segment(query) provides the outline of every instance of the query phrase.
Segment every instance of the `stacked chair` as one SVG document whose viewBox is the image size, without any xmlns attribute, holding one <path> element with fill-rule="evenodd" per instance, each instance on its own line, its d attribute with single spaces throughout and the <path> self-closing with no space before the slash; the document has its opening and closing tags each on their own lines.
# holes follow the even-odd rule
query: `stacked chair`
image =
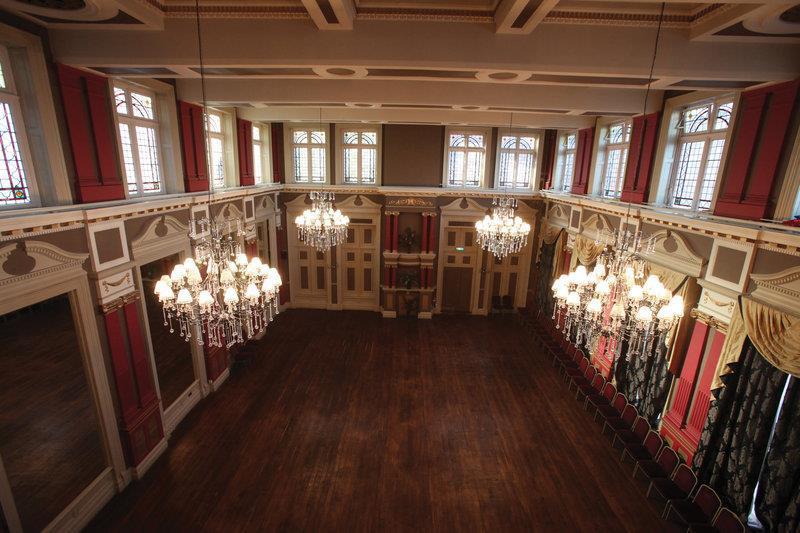
<svg viewBox="0 0 800 533">
<path fill-rule="evenodd" d="M 745 527 L 734 512 L 722 506 L 719 497 L 711 487 L 699 483 L 690 467 L 681 461 L 677 453 L 665 443 L 660 435 L 612 383 L 606 380 L 581 349 L 575 346 L 547 317 L 528 315 L 523 323 L 544 353 L 552 358 L 552 365 L 556 367 L 576 399 L 582 402 L 585 410 L 593 414 L 594 420 L 602 423 L 602 433 L 609 436 L 613 447 L 621 450 L 620 458 L 623 464 L 629 460 L 633 461 L 633 478 L 643 476 L 648 483 L 647 498 L 656 498 L 663 502 L 662 518 L 688 527 L 687 531 L 698 532 L 745 533 Z"/>
</svg>

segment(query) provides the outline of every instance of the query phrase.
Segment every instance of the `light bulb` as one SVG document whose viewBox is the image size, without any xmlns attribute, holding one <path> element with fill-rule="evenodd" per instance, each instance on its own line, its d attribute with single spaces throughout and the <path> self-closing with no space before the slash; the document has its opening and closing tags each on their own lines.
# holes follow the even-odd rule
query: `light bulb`
<svg viewBox="0 0 800 533">
<path fill-rule="evenodd" d="M 595 315 L 600 313 L 602 309 L 602 305 L 599 299 L 594 298 L 587 304 L 586 311 L 589 313 Z"/>
<path fill-rule="evenodd" d="M 566 304 L 572 306 L 576 306 L 580 304 L 580 299 L 578 293 L 574 291 L 573 291 L 568 294 L 568 295 L 566 299 Z"/>
<path fill-rule="evenodd" d="M 155 295 L 160 295 L 161 293 L 167 286 L 162 280 L 160 280 L 156 282 L 153 293 L 154 292 Z"/>
<path fill-rule="evenodd" d="M 177 296 L 176 303 L 180 305 L 187 305 L 192 303 L 193 299 L 191 294 L 188 289 L 184 288 L 179 291 Z"/>
<path fill-rule="evenodd" d="M 561 285 L 556 292 L 555 296 L 557 299 L 564 300 L 568 297 L 569 293 L 567 286 Z"/>
<path fill-rule="evenodd" d="M 198 304 L 202 307 L 208 308 L 214 304 L 214 298 L 208 290 L 202 290 L 198 295 Z"/>
<path fill-rule="evenodd" d="M 193 258 L 192 257 L 188 257 L 184 260 L 183 264 L 186 270 L 188 271 L 192 269 L 193 268 L 197 268 L 197 266 Z"/>
<path fill-rule="evenodd" d="M 220 283 L 224 286 L 232 284 L 234 281 L 234 277 L 232 272 L 228 269 L 224 269 L 220 274 Z"/>
<path fill-rule="evenodd" d="M 242 253 L 238 253 L 237 255 L 236 253 L 235 263 L 236 261 L 237 266 L 242 267 L 247 266 L 248 262 L 246 254 Z"/>
<path fill-rule="evenodd" d="M 638 309 L 636 314 L 635 319 L 639 322 L 643 324 L 649 324 L 653 318 L 653 314 L 651 308 L 647 306 L 643 306 Z"/>
<path fill-rule="evenodd" d="M 247 287 L 245 293 L 245 297 L 251 300 L 256 300 L 260 297 L 260 293 L 257 287 L 254 283 L 250 283 Z"/>
<path fill-rule="evenodd" d="M 160 302 L 165 302 L 173 300 L 176 297 L 171 287 L 165 286 L 162 291 L 159 295 Z"/>
<path fill-rule="evenodd" d="M 174 266 L 170 277 L 172 281 L 176 283 L 180 283 L 186 275 L 186 269 L 182 264 L 178 264 Z"/>
<path fill-rule="evenodd" d="M 239 299 L 238 295 L 233 287 L 229 287 L 225 289 L 223 298 L 226 304 L 233 304 L 238 303 Z"/>
<path fill-rule="evenodd" d="M 638 285 L 634 285 L 630 287 L 628 294 L 629 299 L 637 302 L 643 299 L 644 294 L 643 288 Z"/>
</svg>

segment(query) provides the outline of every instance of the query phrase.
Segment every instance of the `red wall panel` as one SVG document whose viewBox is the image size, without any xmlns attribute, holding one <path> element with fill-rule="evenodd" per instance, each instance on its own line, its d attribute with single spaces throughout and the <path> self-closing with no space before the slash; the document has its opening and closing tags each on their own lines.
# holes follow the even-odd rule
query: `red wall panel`
<svg viewBox="0 0 800 533">
<path fill-rule="evenodd" d="M 660 113 L 656 112 L 648 115 L 633 117 L 631 138 L 624 183 L 622 188 L 621 201 L 635 203 L 643 203 L 647 201 L 652 173 L 652 168 L 656 147 Z"/>
<path fill-rule="evenodd" d="M 727 170 L 720 188 L 714 214 L 722 216 L 755 220 L 771 216 L 770 194 L 775 185 L 777 168 L 787 144 L 786 140 L 788 128 L 793 112 L 798 111 L 797 99 L 800 79 L 743 93 L 740 101 L 738 114 L 729 152 Z"/>
<path fill-rule="evenodd" d="M 284 183 L 284 157 L 283 134 L 283 123 L 272 123 L 271 128 L 271 133 L 270 137 L 272 149 L 273 181 L 276 183 Z"/>
<path fill-rule="evenodd" d="M 543 157 L 540 184 L 540 189 L 549 189 L 552 187 L 557 145 L 557 130 L 547 129 L 545 131 L 542 146 L 542 151 Z"/>
<path fill-rule="evenodd" d="M 136 307 L 137 302 L 131 302 L 124 306 L 125 321 L 128 331 L 128 339 L 130 347 L 131 359 L 133 366 L 133 370 L 136 380 L 140 406 L 144 407 L 157 400 L 152 374 L 148 360 L 149 356 L 145 346 L 145 341 Z"/>
<path fill-rule="evenodd" d="M 576 148 L 575 171 L 571 191 L 574 194 L 586 195 L 588 191 L 588 185 L 591 167 L 591 160 L 595 128 L 586 128 L 578 131 L 578 136 Z"/>
<path fill-rule="evenodd" d="M 245 186 L 254 185 L 253 159 L 252 128 L 252 122 L 237 118 L 236 122 L 239 169 L 240 185 Z"/>
<path fill-rule="evenodd" d="M 182 150 L 182 156 L 184 168 L 184 180 L 186 192 L 206 191 L 209 187 L 203 119 L 203 107 L 183 101 L 178 101 Z"/>
<path fill-rule="evenodd" d="M 125 198 L 124 182 L 121 178 L 108 82 L 106 78 L 64 65 L 57 64 L 57 71 L 73 162 L 76 199 L 80 203 L 120 200 Z"/>
</svg>

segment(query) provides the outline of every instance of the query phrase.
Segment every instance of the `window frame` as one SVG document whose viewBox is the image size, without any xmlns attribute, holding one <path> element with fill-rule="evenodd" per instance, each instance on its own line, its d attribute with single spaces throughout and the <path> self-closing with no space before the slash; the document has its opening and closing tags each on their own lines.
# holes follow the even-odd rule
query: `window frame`
<svg viewBox="0 0 800 533">
<path fill-rule="evenodd" d="M 216 190 L 223 190 L 231 186 L 230 182 L 232 177 L 229 167 L 231 163 L 230 156 L 228 148 L 227 119 L 226 113 L 216 108 L 209 107 L 204 110 L 204 120 L 206 151 L 206 162 L 209 173 L 209 189 L 213 191 Z M 223 187 L 218 187 L 214 186 L 213 167 L 211 160 L 211 139 L 219 139 L 222 144 Z M 220 132 L 211 132 L 208 127 L 209 115 L 215 115 L 220 117 Z"/>
<path fill-rule="evenodd" d="M 33 159 L 30 149 L 28 134 L 23 114 L 21 101 L 14 75 L 14 71 L 9 52 L 5 44 L 0 43 L 0 63 L 6 84 L 5 88 L 0 90 L 0 101 L 8 105 L 11 111 L 17 145 L 29 201 L 21 203 L 0 204 L 0 211 L 35 208 L 42 206 L 41 202 Z"/>
<path fill-rule="evenodd" d="M 253 137 L 252 141 L 254 158 L 253 176 L 255 185 L 271 184 L 273 181 L 272 164 L 271 149 L 271 129 L 268 124 L 264 124 L 259 122 L 253 122 L 252 126 L 253 130 L 258 129 L 260 137 L 258 141 Z M 257 144 L 260 149 L 260 159 L 262 176 L 260 181 L 258 181 L 255 172 L 255 147 Z"/>
<path fill-rule="evenodd" d="M 335 128 L 336 142 L 336 175 L 335 180 L 337 185 L 362 186 L 381 186 L 382 182 L 382 138 L 383 129 L 381 124 L 355 124 L 347 123 L 339 124 L 337 123 Z M 362 149 L 362 147 L 368 145 L 344 145 L 344 134 L 351 131 L 366 132 L 372 132 L 376 133 L 376 164 L 375 183 L 362 182 L 360 175 L 358 182 L 346 182 L 344 174 L 344 152 L 347 147 Z"/>
<path fill-rule="evenodd" d="M 551 190 L 564 193 L 570 193 L 575 175 L 575 161 L 577 156 L 578 134 L 578 130 L 563 130 L 558 132 L 557 138 L 555 164 L 554 167 L 555 175 L 551 186 Z M 565 188 L 565 174 L 564 159 L 568 154 L 572 154 L 572 169 L 569 177 L 568 186 Z M 567 148 L 566 140 L 570 136 L 574 136 L 575 140 L 575 144 L 574 148 Z"/>
<path fill-rule="evenodd" d="M 521 128 L 502 128 L 498 130 L 495 152 L 494 188 L 500 190 L 506 190 L 514 192 L 527 192 L 536 190 L 541 169 L 542 149 L 543 136 L 541 130 L 532 130 Z M 518 168 L 516 164 L 520 153 L 528 153 L 532 152 L 534 156 L 534 161 L 531 170 L 530 180 L 527 186 L 520 187 L 516 186 L 516 172 Z M 514 173 L 513 183 L 511 187 L 504 187 L 500 185 L 500 172 L 501 154 L 505 152 L 513 153 L 515 158 Z M 521 149 L 519 146 L 519 137 L 528 136 L 534 137 L 536 146 L 533 150 Z M 502 148 L 502 138 L 505 136 L 511 136 L 516 137 L 516 145 L 514 149 L 508 149 Z"/>
<path fill-rule="evenodd" d="M 659 128 L 657 148 L 655 153 L 654 170 L 654 177 L 650 185 L 649 196 L 652 200 L 648 203 L 662 208 L 671 209 L 678 213 L 713 213 L 719 193 L 721 182 L 725 172 L 734 129 L 738 117 L 741 92 L 732 92 L 722 93 L 710 91 L 694 91 L 687 94 L 674 97 L 665 101 Z M 726 131 L 725 140 L 714 191 L 708 210 L 696 211 L 680 207 L 672 207 L 671 202 L 672 191 L 674 186 L 673 176 L 676 169 L 675 164 L 680 155 L 678 150 L 679 134 L 678 126 L 684 109 L 708 101 L 726 99 L 734 102 L 729 126 Z"/>
<path fill-rule="evenodd" d="M 151 88 L 121 79 L 111 79 L 109 86 L 111 98 L 120 164 L 122 168 L 122 174 L 125 184 L 125 192 L 126 198 L 141 198 L 167 194 L 167 186 L 165 172 L 162 138 L 161 110 L 159 104 L 158 93 Z M 155 133 L 156 153 L 159 175 L 160 191 L 144 193 L 142 185 L 138 148 L 138 141 L 133 133 L 137 124 L 153 128 Z M 131 109 L 130 91 L 135 91 L 151 98 L 154 120 L 135 117 L 132 113 L 124 116 L 117 111 L 115 90 L 116 86 L 126 91 L 126 105 Z M 137 193 L 130 193 L 127 178 L 120 128 L 123 123 L 129 126 L 132 144 L 137 149 L 132 151 L 137 174 Z"/>
<path fill-rule="evenodd" d="M 330 124 L 326 123 L 288 123 L 284 129 L 284 164 L 288 183 L 314 186 L 323 185 L 327 185 L 331 183 L 331 173 L 330 169 L 331 163 L 330 157 L 331 153 L 331 143 Z M 320 182 L 308 181 L 297 181 L 295 173 L 294 162 L 294 131 L 303 130 L 307 131 L 316 130 L 323 130 L 325 133 L 325 142 L 324 146 L 325 160 L 324 169 L 325 175 L 324 180 Z"/>
<path fill-rule="evenodd" d="M 443 188 L 475 190 L 485 189 L 487 177 L 490 171 L 490 160 L 492 137 L 492 133 L 491 128 L 472 127 L 464 126 L 449 126 L 445 128 L 442 184 Z M 448 178 L 450 166 L 449 162 L 451 149 L 449 139 L 452 134 L 473 135 L 478 134 L 484 136 L 485 142 L 481 175 L 477 186 L 469 186 L 464 183 L 460 185 L 451 185 Z M 463 150 L 467 151 L 470 149 L 466 148 Z"/>
<path fill-rule="evenodd" d="M 677 111 L 678 115 L 678 122 L 676 126 L 675 156 L 671 166 L 666 201 L 669 208 L 692 212 L 701 212 L 712 211 L 714 207 L 725 165 L 730 132 L 733 128 L 734 112 L 736 103 L 731 95 L 723 95 L 712 99 L 702 99 L 680 107 Z M 703 141 L 703 148 L 698 169 L 697 180 L 693 194 L 691 207 L 676 205 L 674 201 L 678 182 L 678 174 L 681 150 L 684 145 Z M 719 163 L 714 181 L 713 191 L 707 208 L 700 208 L 699 204 L 709 158 L 710 148 L 713 143 L 721 140 L 723 144 Z M 687 132 L 679 127 L 686 111 L 703 105 L 710 106 L 708 121 L 709 127 L 705 132 Z M 728 126 L 723 129 L 715 129 L 714 124 L 717 119 L 717 113 L 720 107 L 730 102 L 732 106 Z"/>
<path fill-rule="evenodd" d="M 630 143 L 632 132 L 632 118 L 617 118 L 606 123 L 600 128 L 601 133 L 597 147 L 598 160 L 595 167 L 597 172 L 593 194 L 605 199 L 616 200 L 620 199 L 627 169 L 627 164 L 630 151 Z M 620 162 L 620 169 L 618 166 L 617 187 L 616 194 L 612 195 L 606 194 L 606 186 L 608 178 L 609 163 L 610 159 L 609 154 L 613 151 L 622 151 Z M 623 140 L 619 142 L 612 142 L 608 139 L 611 133 L 611 129 L 620 125 L 628 130 L 623 135 Z"/>
</svg>

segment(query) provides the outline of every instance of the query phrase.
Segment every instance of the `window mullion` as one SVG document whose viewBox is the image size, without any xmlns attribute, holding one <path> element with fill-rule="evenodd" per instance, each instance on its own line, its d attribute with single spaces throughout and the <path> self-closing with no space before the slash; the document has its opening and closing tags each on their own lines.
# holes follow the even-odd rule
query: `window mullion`
<svg viewBox="0 0 800 533">
<path fill-rule="evenodd" d="M 700 193 L 705 176 L 705 172 L 707 165 L 707 161 L 710 149 L 711 141 L 710 135 L 705 135 L 700 138 L 704 140 L 703 151 L 698 171 L 698 176 L 693 194 L 693 200 L 692 205 L 694 210 L 698 209 L 700 197 Z"/>
</svg>

